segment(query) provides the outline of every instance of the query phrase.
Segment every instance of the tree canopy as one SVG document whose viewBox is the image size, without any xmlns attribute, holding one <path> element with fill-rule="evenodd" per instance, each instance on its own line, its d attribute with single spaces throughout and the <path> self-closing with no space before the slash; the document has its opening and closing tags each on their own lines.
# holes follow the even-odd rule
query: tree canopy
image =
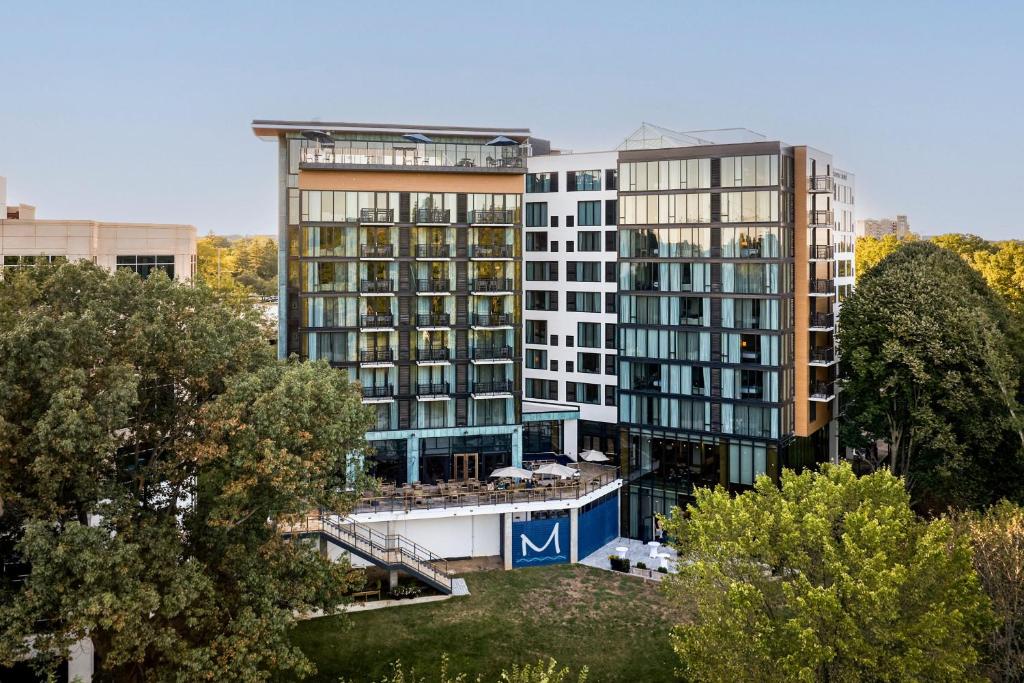
<svg viewBox="0 0 1024 683">
<path fill-rule="evenodd" d="M 913 514 L 903 482 L 884 470 L 858 479 L 847 463 L 797 474 L 785 469 L 778 487 L 766 476 L 759 476 L 752 491 L 734 496 L 722 488 L 698 488 L 686 514 L 676 508 L 665 527 L 681 557 L 679 573 L 665 582 L 676 599 L 697 602 L 697 619 L 674 629 L 672 642 L 681 660 L 684 679 L 695 681 L 834 681 L 979 680 L 980 647 L 992 622 L 988 602 L 972 566 L 970 546 L 946 518 L 923 522 Z"/>
<path fill-rule="evenodd" d="M 863 446 L 878 439 L 887 443 L 889 452 L 883 463 L 895 473 L 906 477 L 916 501 L 925 508 L 944 510 L 947 506 L 980 507 L 1005 497 L 1020 501 L 1024 494 L 1024 431 L 1020 406 L 1022 349 L 1019 330 L 1003 301 L 992 293 L 981 276 L 954 253 L 924 241 L 905 245 L 864 274 L 855 291 L 842 304 L 838 337 L 843 387 L 844 419 L 840 424 L 843 441 L 849 446 Z"/>
<path fill-rule="evenodd" d="M 319 506 L 343 510 L 350 495 L 344 489 L 344 474 L 365 444 L 363 437 L 372 420 L 348 380 L 325 364 L 276 361 L 261 332 L 258 311 L 218 296 L 206 287 L 181 285 L 158 273 L 145 280 L 130 272 L 111 274 L 85 263 L 24 270 L 0 282 L 0 511 L 0 553 L 24 566 L 27 576 L 0 578 L 0 662 L 8 664 L 26 655 L 30 639 L 36 650 L 57 658 L 87 634 L 94 643 L 101 675 L 108 680 L 265 680 L 282 671 L 308 673 L 311 664 L 286 639 L 294 611 L 334 608 L 355 578 L 346 565 L 331 563 L 312 547 L 282 538 L 280 524 Z"/>
<path fill-rule="evenodd" d="M 211 233 L 197 241 L 198 278 L 211 288 L 267 296 L 277 295 L 278 253 L 276 240 L 268 237 L 246 237 L 231 239 Z"/>
</svg>

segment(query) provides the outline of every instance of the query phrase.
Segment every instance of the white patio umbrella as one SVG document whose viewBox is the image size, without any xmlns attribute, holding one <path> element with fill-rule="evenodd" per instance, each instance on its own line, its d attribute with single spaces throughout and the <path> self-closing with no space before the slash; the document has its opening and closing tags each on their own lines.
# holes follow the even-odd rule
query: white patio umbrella
<svg viewBox="0 0 1024 683">
<path fill-rule="evenodd" d="M 524 479 L 532 478 L 533 473 L 530 471 L 523 468 L 513 467 L 503 467 L 495 470 L 488 476 L 491 478 L 501 478 Z"/>
<path fill-rule="evenodd" d="M 577 470 L 571 468 L 557 463 L 549 463 L 537 468 L 534 472 L 536 474 L 557 476 L 561 478 L 566 478 L 571 477 L 577 474 Z"/>
<path fill-rule="evenodd" d="M 579 455 L 580 459 L 590 462 L 605 462 L 611 460 L 604 453 L 594 450 L 584 450 Z"/>
</svg>

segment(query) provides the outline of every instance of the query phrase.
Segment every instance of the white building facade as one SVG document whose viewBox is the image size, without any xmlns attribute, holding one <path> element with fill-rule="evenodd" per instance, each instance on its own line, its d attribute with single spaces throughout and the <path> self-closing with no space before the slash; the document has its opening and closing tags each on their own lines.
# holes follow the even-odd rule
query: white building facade
<svg viewBox="0 0 1024 683">
<path fill-rule="evenodd" d="M 555 153 L 529 157 L 524 206 L 524 398 L 532 401 L 569 404 L 580 408 L 576 434 L 570 433 L 572 423 L 566 423 L 565 434 L 551 434 L 551 447 L 545 447 L 548 435 L 533 435 L 532 450 L 563 452 L 572 456 L 579 450 L 594 449 L 616 458 L 617 424 L 616 391 L 617 356 L 616 351 L 617 306 L 616 264 L 617 242 L 617 151 L 586 153 Z"/>
</svg>

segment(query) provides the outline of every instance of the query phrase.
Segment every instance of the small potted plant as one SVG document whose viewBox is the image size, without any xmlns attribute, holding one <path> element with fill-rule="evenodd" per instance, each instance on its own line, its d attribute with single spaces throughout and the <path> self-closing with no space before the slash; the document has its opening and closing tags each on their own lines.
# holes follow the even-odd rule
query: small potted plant
<svg viewBox="0 0 1024 683">
<path fill-rule="evenodd" d="M 630 562 L 628 558 L 621 557 L 617 555 L 611 555 L 609 558 L 611 570 L 628 573 L 630 570 Z"/>
<path fill-rule="evenodd" d="M 647 567 L 646 563 L 642 561 L 638 561 L 635 566 L 638 569 L 642 569 L 646 571 Z"/>
</svg>

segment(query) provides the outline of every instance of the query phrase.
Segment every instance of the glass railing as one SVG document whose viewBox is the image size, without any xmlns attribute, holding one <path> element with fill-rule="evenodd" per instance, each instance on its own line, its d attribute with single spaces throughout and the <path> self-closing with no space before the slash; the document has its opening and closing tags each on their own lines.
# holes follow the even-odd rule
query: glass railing
<svg viewBox="0 0 1024 683">
<path fill-rule="evenodd" d="M 430 167 L 499 169 L 525 169 L 525 147 L 518 145 L 498 146 L 446 143 L 424 144 L 392 142 L 376 142 L 365 146 L 338 141 L 331 147 L 303 147 L 300 159 L 301 163 L 309 165 L 373 165 L 411 167 Z"/>
<path fill-rule="evenodd" d="M 810 319 L 810 327 L 815 328 L 832 328 L 834 325 L 834 318 L 832 314 L 828 313 L 820 313 L 816 312 L 811 314 Z"/>
<path fill-rule="evenodd" d="M 831 382 L 815 382 L 811 383 L 809 392 L 811 397 L 825 399 L 832 397 L 834 394 L 834 384 Z"/>
<path fill-rule="evenodd" d="M 836 355 L 833 347 L 815 347 L 810 350 L 809 357 L 809 362 L 828 363 L 832 363 Z"/>
<path fill-rule="evenodd" d="M 809 257 L 812 259 L 824 260 L 828 260 L 833 257 L 834 249 L 833 245 L 811 245 Z"/>
<path fill-rule="evenodd" d="M 813 294 L 833 294 L 835 291 L 835 285 L 833 280 L 825 279 L 811 279 L 809 282 L 809 292 Z"/>
<path fill-rule="evenodd" d="M 809 212 L 809 224 L 819 226 L 831 226 L 834 221 L 832 211 L 824 210 L 813 210 Z"/>
</svg>

